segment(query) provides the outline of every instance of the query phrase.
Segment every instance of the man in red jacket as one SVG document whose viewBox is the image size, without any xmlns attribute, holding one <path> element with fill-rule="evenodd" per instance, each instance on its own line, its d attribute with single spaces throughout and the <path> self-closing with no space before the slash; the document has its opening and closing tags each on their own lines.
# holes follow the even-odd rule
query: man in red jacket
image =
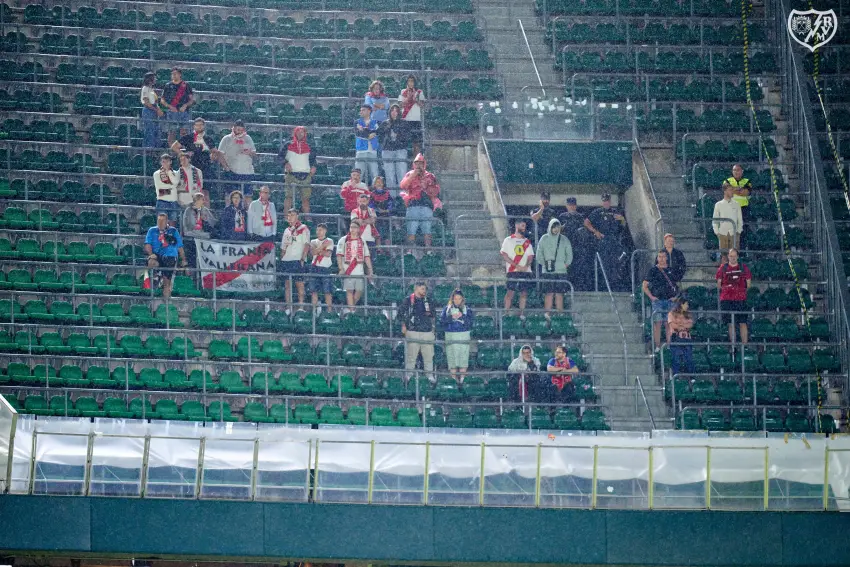
<svg viewBox="0 0 850 567">
<path fill-rule="evenodd" d="M 432 243 L 431 228 L 434 210 L 443 207 L 439 197 L 440 187 L 435 176 L 426 170 L 426 160 L 420 152 L 413 161 L 413 169 L 407 173 L 400 183 L 401 195 L 407 209 L 406 218 L 408 240 L 411 244 L 415 243 L 417 231 L 421 229 L 426 247 L 430 247 Z"/>
</svg>

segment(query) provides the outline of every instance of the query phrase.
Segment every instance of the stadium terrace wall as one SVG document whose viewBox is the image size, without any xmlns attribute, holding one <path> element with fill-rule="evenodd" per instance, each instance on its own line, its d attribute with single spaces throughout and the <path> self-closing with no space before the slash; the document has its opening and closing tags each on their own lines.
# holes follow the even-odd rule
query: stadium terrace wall
<svg viewBox="0 0 850 567">
<path fill-rule="evenodd" d="M 592 565 L 789 566 L 846 566 L 850 560 L 850 513 L 825 513 L 581 510 L 550 510 L 297 504 L 208 501 L 181 501 L 0 495 L 0 552 L 4 555 L 124 556 L 140 559 L 173 557 L 243 560 L 281 560 L 285 558 L 409 562 L 519 563 Z"/>
</svg>

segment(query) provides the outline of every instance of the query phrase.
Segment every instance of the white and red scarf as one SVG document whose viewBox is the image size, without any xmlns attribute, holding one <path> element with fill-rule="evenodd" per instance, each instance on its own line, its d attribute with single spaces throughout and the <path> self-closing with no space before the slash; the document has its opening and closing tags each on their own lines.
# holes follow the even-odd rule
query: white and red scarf
<svg viewBox="0 0 850 567">
<path fill-rule="evenodd" d="M 422 91 L 420 89 L 412 88 L 407 88 L 402 91 L 403 106 L 402 111 L 402 118 L 406 118 L 413 106 L 418 103 L 422 95 Z"/>
<path fill-rule="evenodd" d="M 272 215 L 270 209 L 270 202 L 262 203 L 263 209 L 262 219 L 264 226 L 270 226 L 274 225 Z"/>
<path fill-rule="evenodd" d="M 195 146 L 200 148 L 203 151 L 209 151 L 209 147 L 205 140 L 205 135 L 204 137 L 205 132 L 193 132 L 193 142 Z"/>
<path fill-rule="evenodd" d="M 355 239 L 350 236 L 346 238 L 344 260 L 347 265 L 346 275 L 349 275 L 353 272 L 357 265 L 362 264 L 365 260 L 364 241 L 359 237 Z"/>
</svg>

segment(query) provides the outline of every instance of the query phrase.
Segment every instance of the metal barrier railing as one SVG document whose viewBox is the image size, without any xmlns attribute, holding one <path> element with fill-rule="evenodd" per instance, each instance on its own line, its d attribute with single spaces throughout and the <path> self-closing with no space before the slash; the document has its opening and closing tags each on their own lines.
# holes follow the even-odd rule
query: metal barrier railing
<svg viewBox="0 0 850 567">
<path fill-rule="evenodd" d="M 777 10 L 774 20 L 774 26 L 780 36 L 780 61 L 782 69 L 782 98 L 783 114 L 788 117 L 792 127 L 789 136 L 796 160 L 801 163 L 798 172 L 800 185 L 809 189 L 812 194 L 810 216 L 818 222 L 815 237 L 815 249 L 821 251 L 826 279 L 824 294 L 833 312 L 829 317 L 830 326 L 842 340 L 839 346 L 840 356 L 844 368 L 850 367 L 850 346 L 847 341 L 850 336 L 850 322 L 846 311 L 850 306 L 845 267 L 834 222 L 820 151 L 817 142 L 817 134 L 808 91 L 809 80 L 800 61 L 800 55 L 786 30 L 784 15 L 790 11 L 788 0 L 780 0 L 781 10 Z M 843 400 L 850 400 L 850 383 L 843 384 Z"/>
</svg>

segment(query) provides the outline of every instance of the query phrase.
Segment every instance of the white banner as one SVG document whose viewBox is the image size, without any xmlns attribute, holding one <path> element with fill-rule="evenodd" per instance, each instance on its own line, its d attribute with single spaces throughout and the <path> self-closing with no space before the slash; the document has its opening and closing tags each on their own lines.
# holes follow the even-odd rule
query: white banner
<svg viewBox="0 0 850 567">
<path fill-rule="evenodd" d="M 275 289 L 275 247 L 273 242 L 224 243 L 209 240 L 195 239 L 198 269 L 202 271 L 202 287 L 207 290 L 215 287 L 219 292 L 267 292 Z M 217 272 L 203 271 L 212 269 Z"/>
</svg>

